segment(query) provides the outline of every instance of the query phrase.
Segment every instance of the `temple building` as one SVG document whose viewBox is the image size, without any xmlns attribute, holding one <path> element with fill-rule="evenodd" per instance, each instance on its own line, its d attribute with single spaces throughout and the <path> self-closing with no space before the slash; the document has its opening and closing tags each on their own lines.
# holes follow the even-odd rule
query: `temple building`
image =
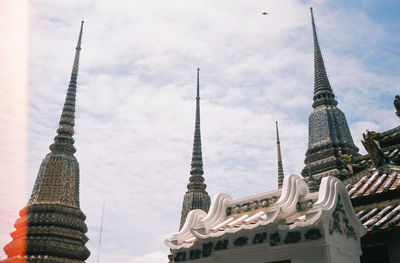
<svg viewBox="0 0 400 263">
<path fill-rule="evenodd" d="M 206 185 L 204 182 L 204 176 L 201 144 L 200 121 L 200 98 L 199 69 L 197 69 L 197 91 L 196 102 L 195 123 L 195 127 L 194 136 L 192 157 L 190 175 L 189 182 L 187 186 L 187 191 L 184 196 L 182 208 L 180 225 L 179 229 L 181 229 L 185 222 L 187 216 L 190 211 L 196 209 L 200 209 L 207 212 L 210 206 L 210 197 L 206 191 Z"/>
<path fill-rule="evenodd" d="M 395 263 L 400 262 L 400 125 L 389 130 L 380 132 L 368 131 L 364 132 L 362 142 L 368 154 L 360 156 L 342 155 L 342 160 L 348 167 L 352 174 L 343 181 L 346 185 L 357 216 L 362 224 L 368 229 L 367 233 L 361 240 L 363 254 L 361 258 L 361 263 L 370 263 L 374 262 L 387 263 Z M 400 118 L 400 97 L 396 96 L 394 103 L 396 108 L 396 113 Z"/>
<path fill-rule="evenodd" d="M 362 253 L 360 241 L 368 229 L 360 223 L 355 214 L 345 186 L 341 181 L 345 175 L 350 174 L 348 166 L 342 162 L 340 153 L 359 157 L 358 149 L 354 144 L 344 114 L 336 107 L 337 103 L 329 83 L 317 38 L 313 14 L 311 9 L 312 26 L 314 38 L 315 70 L 314 100 L 309 127 L 309 145 L 306 155 L 306 166 L 302 171 L 304 178 L 294 175 L 284 177 L 278 127 L 276 122 L 278 173 L 278 189 L 272 191 L 234 200 L 227 194 L 219 194 L 213 198 L 209 212 L 198 209 L 190 211 L 179 232 L 164 241 L 171 251 L 169 257 L 170 263 L 187 261 L 202 262 L 262 262 L 275 263 L 344 262 L 359 262 Z"/>
<path fill-rule="evenodd" d="M 79 164 L 74 155 L 76 151 L 73 138 L 74 130 L 77 81 L 83 26 L 82 20 L 69 86 L 54 142 L 50 147 L 50 151 L 42 161 L 30 199 L 26 207 L 19 212 L 20 216 L 15 223 L 15 231 L 11 233 L 12 241 L 3 248 L 8 258 L 0 261 L 4 263 L 79 263 L 84 262 L 91 255 L 85 245 L 88 240 L 86 236 L 87 228 L 84 215 L 80 208 L 79 197 Z"/>
<path fill-rule="evenodd" d="M 368 153 L 362 156 L 354 143 L 344 114 L 339 108 L 328 79 L 318 40 L 312 7 L 311 17 L 314 45 L 314 85 L 313 110 L 309 118 L 309 138 L 305 161 L 305 166 L 301 173 L 304 178 L 294 175 L 284 177 L 278 127 L 276 125 L 277 139 L 278 173 L 278 190 L 234 200 L 228 194 L 219 194 L 214 197 L 208 213 L 198 209 L 190 212 L 180 231 L 164 241 L 171 251 L 169 258 L 170 262 L 260 262 L 277 263 L 328 262 L 395 263 L 400 262 L 400 126 L 381 132 L 368 131 L 364 134 L 362 143 Z M 397 114 L 400 118 L 400 96 L 396 96 L 394 103 Z"/>
<path fill-rule="evenodd" d="M 340 153 L 355 156 L 359 156 L 358 152 L 359 150 L 354 144 L 344 113 L 337 107 L 338 102 L 336 100 L 328 79 L 322 55 L 318 41 L 314 18 L 312 9 L 310 7 L 312 24 L 314 45 L 314 81 L 313 110 L 309 117 L 309 127 L 308 148 L 306 152 L 305 165 L 302 174 L 309 182 L 312 191 L 315 191 L 315 183 L 318 185 L 322 177 L 330 175 L 343 179 L 350 173 L 347 167 L 340 159 Z"/>
<path fill-rule="evenodd" d="M 306 154 L 305 167 L 302 172 L 312 190 L 317 188 L 321 179 L 325 176 L 330 175 L 336 176 L 345 183 L 354 208 L 360 221 L 368 230 L 367 234 L 361 239 L 363 254 L 361 258 L 362 263 L 376 262 L 389 263 L 400 262 L 400 149 L 400 126 L 383 132 L 368 131 L 364 134 L 362 143 L 368 154 L 360 155 L 357 148 L 354 144 L 344 114 L 336 107 L 337 103 L 335 99 L 328 80 L 317 38 L 313 14 L 311 9 L 312 22 L 314 41 L 314 58 L 315 76 L 313 105 L 314 109 L 309 118 L 309 144 Z M 396 96 L 394 104 L 396 108 L 396 113 L 400 118 L 400 97 Z"/>
<path fill-rule="evenodd" d="M 283 187 L 277 190 L 234 200 L 227 194 L 219 194 L 213 198 L 208 214 L 200 209 L 192 210 L 188 215 L 184 225 L 180 231 L 165 241 L 166 245 L 170 248 L 169 262 L 224 262 L 229 263 L 238 262 L 299 263 L 305 262 L 310 263 L 330 262 L 335 263 L 345 263 L 360 262 L 361 253 L 360 238 L 367 230 L 357 219 L 343 183 L 334 176 L 323 177 L 319 192 L 310 193 L 307 183 L 298 175 L 285 176 Z"/>
</svg>

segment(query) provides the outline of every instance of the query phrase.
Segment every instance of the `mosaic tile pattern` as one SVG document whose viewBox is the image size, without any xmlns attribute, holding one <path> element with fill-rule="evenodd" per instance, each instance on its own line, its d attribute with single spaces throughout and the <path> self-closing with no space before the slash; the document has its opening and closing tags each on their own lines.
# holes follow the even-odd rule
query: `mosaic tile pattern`
<svg viewBox="0 0 400 263">
<path fill-rule="evenodd" d="M 27 206 L 20 211 L 19 216 L 15 224 L 15 230 L 11 235 L 13 240 L 3 248 L 8 258 L 0 262 L 5 263 L 83 263 L 91 255 L 85 245 L 88 240 L 86 236 L 87 227 L 84 222 L 86 217 L 79 208 L 79 165 L 74 155 L 75 149 L 73 145 L 75 101 L 76 95 L 76 87 L 83 25 L 82 21 L 75 57 L 74 63 L 68 90 L 54 143 L 50 147 L 51 151 L 43 160 L 39 170 L 32 194 Z"/>
<path fill-rule="evenodd" d="M 329 175 L 337 177 L 341 179 L 350 172 L 347 167 L 340 158 L 340 154 L 346 154 L 354 156 L 359 156 L 358 149 L 354 144 L 344 113 L 336 107 L 337 103 L 329 82 L 318 41 L 313 14 L 311 9 L 312 24 L 314 41 L 314 85 L 313 110 L 309 118 L 309 142 L 305 160 L 306 165 L 302 171 L 302 175 L 307 178 L 312 176 L 311 180 L 307 179 L 310 183 L 315 181 L 319 185 L 321 178 Z M 315 190 L 315 187 L 310 188 Z"/>
<path fill-rule="evenodd" d="M 199 84 L 199 69 L 197 69 L 197 86 L 196 107 L 195 126 L 193 148 L 191 167 L 189 182 L 187 186 L 187 191 L 184 197 L 181 214 L 180 229 L 182 228 L 185 222 L 187 216 L 190 211 L 196 209 L 201 209 L 208 212 L 210 206 L 211 200 L 206 190 L 206 186 L 203 175 L 204 173 L 203 168 L 202 153 L 201 144 L 200 121 L 200 107 Z"/>
</svg>

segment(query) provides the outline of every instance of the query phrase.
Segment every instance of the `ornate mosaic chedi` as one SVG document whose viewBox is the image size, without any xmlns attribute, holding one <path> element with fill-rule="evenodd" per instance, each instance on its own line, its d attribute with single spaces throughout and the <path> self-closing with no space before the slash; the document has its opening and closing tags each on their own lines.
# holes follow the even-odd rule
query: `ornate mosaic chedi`
<svg viewBox="0 0 400 263">
<path fill-rule="evenodd" d="M 68 90 L 54 143 L 50 147 L 51 151 L 43 160 L 39 170 L 32 194 L 27 206 L 20 211 L 20 217 L 15 224 L 16 229 L 11 235 L 13 240 L 5 246 L 4 250 L 8 257 L 2 263 L 76 263 L 83 263 L 91 255 L 85 245 L 88 240 L 86 236 L 87 227 L 84 222 L 86 218 L 80 209 L 79 200 L 79 165 L 74 155 L 75 151 L 73 135 L 76 89 L 83 22 L 82 23 Z"/>
<path fill-rule="evenodd" d="M 193 148 L 191 167 L 189 182 L 187 186 L 187 191 L 184 197 L 182 208 L 180 225 L 179 230 L 183 227 L 187 216 L 190 211 L 196 209 L 201 209 L 206 212 L 208 212 L 210 206 L 211 200 L 206 190 L 206 186 L 203 175 L 204 173 L 203 168 L 202 153 L 201 144 L 200 121 L 200 107 L 199 84 L 199 68 L 197 71 L 197 86 L 196 109 L 195 126 Z"/>
<path fill-rule="evenodd" d="M 354 156 L 359 156 L 358 149 L 354 144 L 344 113 L 338 108 L 336 99 L 329 82 L 318 41 L 313 15 L 311 10 L 314 44 L 314 83 L 313 110 L 309 118 L 309 142 L 305 162 L 306 166 L 301 173 L 305 177 L 314 177 L 317 183 L 320 181 L 321 177 L 330 175 L 338 177 L 341 179 L 349 173 L 347 166 L 341 161 L 340 154 L 346 154 Z M 309 178 L 308 182 L 314 182 L 313 178 Z M 316 179 L 314 175 L 318 175 Z"/>
<path fill-rule="evenodd" d="M 79 165 L 76 159 L 73 155 L 69 155 L 53 153 L 49 153 L 41 164 L 33 191 L 28 204 L 33 204 L 46 203 L 50 202 L 54 204 L 59 204 L 79 208 Z"/>
</svg>

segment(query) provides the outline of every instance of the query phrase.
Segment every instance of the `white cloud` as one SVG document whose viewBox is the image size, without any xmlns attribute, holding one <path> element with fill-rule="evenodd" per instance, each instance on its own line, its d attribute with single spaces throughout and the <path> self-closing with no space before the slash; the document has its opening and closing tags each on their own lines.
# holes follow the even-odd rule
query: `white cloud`
<svg viewBox="0 0 400 263">
<path fill-rule="evenodd" d="M 60 3 L 45 1 L 31 7 L 30 44 L 28 193 L 32 188 L 39 165 L 54 137 L 69 78 L 80 19 L 85 18 L 77 101 L 76 140 L 77 154 L 81 171 L 81 207 L 87 218 L 89 241 L 87 245 L 92 252 L 88 263 L 96 261 L 102 202 L 106 201 L 101 259 L 105 262 L 155 262 L 166 261 L 167 250 L 162 240 L 178 228 L 182 200 L 188 182 L 194 124 L 194 106 L 196 67 L 200 66 L 201 99 L 201 118 L 204 166 L 207 189 L 211 196 L 219 192 L 227 192 L 236 198 L 273 189 L 277 185 L 276 172 L 275 120 L 279 121 L 285 173 L 301 173 L 307 142 L 307 119 L 311 109 L 313 86 L 313 50 L 308 5 L 301 1 L 235 1 L 108 1 L 74 1 Z M 339 99 L 339 106 L 346 114 L 356 142 L 364 129 L 387 129 L 396 125 L 391 103 L 386 103 L 398 89 L 399 77 L 388 72 L 375 73 L 371 68 L 369 58 L 354 51 L 360 44 L 367 49 L 370 42 L 375 45 L 374 39 L 367 36 L 375 33 L 382 37 L 388 34 L 380 23 L 371 20 L 360 10 L 345 10 L 337 6 L 333 13 L 322 0 L 314 8 L 319 35 L 333 90 Z M 16 215 L 10 221 L 10 229 L 1 230 L 1 235 L 11 232 Z M 347 20 L 342 17 L 355 19 L 350 27 Z M 260 15 L 264 10 L 271 13 L 266 16 Z M 369 26 L 357 28 L 362 23 Z"/>
</svg>

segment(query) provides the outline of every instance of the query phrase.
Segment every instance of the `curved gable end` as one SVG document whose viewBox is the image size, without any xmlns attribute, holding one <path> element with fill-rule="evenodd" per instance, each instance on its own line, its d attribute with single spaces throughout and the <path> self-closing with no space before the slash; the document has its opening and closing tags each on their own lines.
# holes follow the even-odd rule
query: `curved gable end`
<svg viewBox="0 0 400 263">
<path fill-rule="evenodd" d="M 310 193 L 307 184 L 299 175 L 285 176 L 282 189 L 235 200 L 226 194 L 218 194 L 213 198 L 210 209 L 207 214 L 202 210 L 194 210 L 189 213 L 184 225 L 181 230 L 164 242 L 171 249 L 170 262 L 194 261 L 201 262 L 270 262 L 285 260 L 289 262 L 359 262 L 359 257 L 361 253 L 360 244 L 360 237 L 366 233 L 366 229 L 357 219 L 343 183 L 335 177 L 324 177 L 318 193 Z"/>
</svg>

